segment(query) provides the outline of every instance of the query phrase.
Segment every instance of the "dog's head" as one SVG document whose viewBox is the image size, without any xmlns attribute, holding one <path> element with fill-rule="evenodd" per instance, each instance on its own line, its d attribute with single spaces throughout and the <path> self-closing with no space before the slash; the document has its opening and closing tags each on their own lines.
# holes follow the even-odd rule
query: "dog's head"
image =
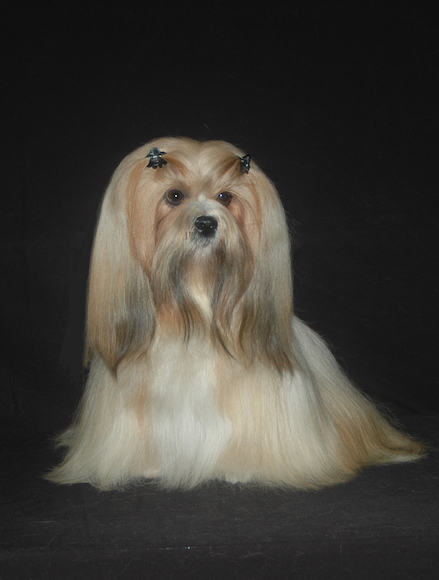
<svg viewBox="0 0 439 580">
<path fill-rule="evenodd" d="M 145 352 L 157 331 L 180 334 L 184 341 L 199 334 L 247 365 L 256 359 L 273 365 L 281 371 L 292 369 L 290 325 L 292 310 L 292 298 L 288 231 L 282 206 L 274 186 L 250 158 L 233 145 L 219 141 L 200 142 L 181 138 L 165 138 L 152 141 L 126 157 L 116 171 L 105 195 L 95 239 L 90 276 L 87 333 L 88 358 L 100 354 L 114 372 L 119 363 Z"/>
</svg>

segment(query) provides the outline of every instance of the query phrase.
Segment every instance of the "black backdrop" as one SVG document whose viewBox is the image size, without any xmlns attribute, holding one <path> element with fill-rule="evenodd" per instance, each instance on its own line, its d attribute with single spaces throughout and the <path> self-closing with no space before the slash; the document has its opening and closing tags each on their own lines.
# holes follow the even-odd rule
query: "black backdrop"
<svg viewBox="0 0 439 580">
<path fill-rule="evenodd" d="M 287 9 L 277 6 L 260 12 L 238 5 L 204 9 L 199 6 L 174 8 L 158 3 L 137 14 L 114 9 L 112 14 L 92 13 L 82 17 L 66 8 L 57 21 L 38 11 L 14 20 L 4 32 L 8 54 L 4 90 L 2 253 L 2 347 L 4 372 L 14 378 L 5 392 L 4 414 L 50 426 L 60 412 L 71 412 L 79 386 L 70 386 L 80 367 L 87 261 L 98 203 L 113 170 L 125 154 L 151 138 L 168 134 L 230 140 L 253 154 L 278 187 L 291 220 L 294 239 L 296 312 L 327 337 L 355 380 L 418 410 L 438 408 L 436 367 L 437 267 L 438 105 L 439 62 L 434 24 L 401 4 L 399 18 L 385 18 L 381 8 L 343 9 L 335 13 L 314 3 Z M 64 371 L 58 363 L 70 311 L 70 323 L 63 351 L 70 370 Z"/>
<path fill-rule="evenodd" d="M 99 200 L 118 162 L 130 151 L 155 136 L 172 135 L 229 140 L 251 153 L 279 188 L 294 234 L 295 311 L 327 338 L 351 377 L 372 395 L 420 414 L 437 410 L 437 236 L 439 49 L 436 25 L 430 15 L 402 0 L 396 13 L 376 2 L 339 2 L 336 7 L 317 1 L 257 6 L 244 3 L 191 3 L 175 6 L 159 1 L 145 5 L 141 12 L 127 6 L 113 8 L 20 4 L 3 21 L 2 117 L 1 308 L 1 416 L 8 437 L 26 434 L 50 435 L 67 424 L 81 393 L 81 358 L 87 264 Z"/>
</svg>

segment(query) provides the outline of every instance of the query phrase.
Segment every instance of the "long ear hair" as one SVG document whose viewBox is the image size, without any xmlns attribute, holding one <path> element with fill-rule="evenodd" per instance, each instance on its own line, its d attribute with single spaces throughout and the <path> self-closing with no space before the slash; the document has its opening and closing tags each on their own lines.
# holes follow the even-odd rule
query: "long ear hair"
<svg viewBox="0 0 439 580">
<path fill-rule="evenodd" d="M 130 247 L 130 238 L 128 230 L 128 204 L 134 193 L 147 162 L 136 153 L 124 159 L 116 170 L 103 199 L 93 247 L 89 279 L 85 363 L 89 364 L 94 355 L 100 355 L 112 372 L 116 373 L 118 365 L 124 358 L 136 356 L 141 346 L 146 347 L 154 334 L 155 317 L 148 279 Z"/>
<path fill-rule="evenodd" d="M 260 233 L 256 252 L 253 278 L 244 297 L 240 333 L 240 341 L 244 350 L 250 349 L 265 362 L 271 364 L 281 372 L 291 372 L 295 366 L 293 353 L 291 323 L 293 311 L 293 300 L 290 243 L 288 228 L 284 211 L 276 189 L 270 180 L 253 164 L 249 174 L 250 187 L 257 205 L 256 214 L 259 221 L 258 228 Z"/>
</svg>

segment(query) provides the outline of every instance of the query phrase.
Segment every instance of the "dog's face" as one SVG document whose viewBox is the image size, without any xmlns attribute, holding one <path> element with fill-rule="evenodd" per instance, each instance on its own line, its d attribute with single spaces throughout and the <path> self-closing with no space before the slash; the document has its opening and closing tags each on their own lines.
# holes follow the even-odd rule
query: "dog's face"
<svg viewBox="0 0 439 580">
<path fill-rule="evenodd" d="M 93 278 L 93 268 L 103 274 L 99 253 L 114 254 L 108 268 L 114 268 L 110 287 L 117 288 L 118 300 L 124 309 L 136 310 L 134 325 L 137 329 L 129 328 L 129 316 L 125 316 L 116 333 L 128 342 L 143 329 L 147 318 L 151 337 L 157 325 L 168 332 L 180 333 L 186 340 L 197 332 L 239 358 L 276 357 L 280 347 L 279 328 L 290 337 L 289 329 L 292 306 L 288 232 L 283 211 L 276 190 L 254 162 L 248 172 L 242 170 L 240 150 L 225 142 L 197 142 L 192 140 L 171 138 L 152 141 L 126 158 L 118 168 L 106 194 L 96 238 L 90 286 L 91 298 L 95 285 L 102 285 L 97 276 Z M 147 153 L 154 148 L 163 152 L 161 166 L 152 167 L 148 165 Z M 110 252 L 108 242 L 120 247 Z M 106 227 L 107 217 L 113 227 Z M 289 365 L 274 363 L 282 368 Z"/>
<path fill-rule="evenodd" d="M 190 140 L 172 139 L 152 142 L 158 149 L 167 147 L 163 158 L 167 164 L 155 169 L 145 166 L 135 189 L 129 199 L 127 207 L 132 248 L 148 272 L 170 253 L 179 252 L 181 258 L 190 262 L 207 260 L 222 247 L 222 251 L 230 255 L 245 245 L 249 253 L 249 258 L 256 253 L 260 230 L 262 204 L 250 177 L 240 170 L 239 151 L 226 143 L 216 142 L 200 143 Z"/>
<path fill-rule="evenodd" d="M 261 201 L 248 176 L 241 171 L 239 152 L 230 150 L 230 146 L 178 140 L 172 148 L 174 141 L 154 144 L 164 146 L 166 164 L 156 169 L 146 167 L 128 204 L 129 226 L 132 250 L 140 261 L 150 280 L 156 307 L 169 319 L 177 320 L 176 314 L 185 309 L 185 318 L 194 322 L 202 312 L 208 319 L 219 309 L 228 310 L 230 326 L 232 322 L 232 313 L 251 280 L 260 237 L 261 213 Z"/>
</svg>

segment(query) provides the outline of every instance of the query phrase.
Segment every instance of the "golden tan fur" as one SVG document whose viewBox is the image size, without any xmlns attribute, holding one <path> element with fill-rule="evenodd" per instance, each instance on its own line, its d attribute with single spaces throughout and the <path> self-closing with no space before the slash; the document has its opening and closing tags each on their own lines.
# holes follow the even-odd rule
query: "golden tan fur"
<svg viewBox="0 0 439 580">
<path fill-rule="evenodd" d="M 83 399 L 74 423 L 58 440 L 67 448 L 66 459 L 47 476 L 58 483 L 89 482 L 103 489 L 122 486 L 132 481 L 152 478 L 165 487 L 190 488 L 212 478 L 305 489 L 344 482 L 368 464 L 414 460 L 423 455 L 423 446 L 395 429 L 349 382 L 321 339 L 293 315 L 289 233 L 279 197 L 272 183 L 253 161 L 249 173 L 241 171 L 241 151 L 226 142 L 198 142 L 188 139 L 166 138 L 152 141 L 126 157 L 116 171 L 104 197 L 94 243 L 89 282 L 86 359 L 91 369 Z M 199 216 L 213 217 L 218 225 L 213 236 L 202 236 L 194 224 Z M 163 168 L 148 167 L 148 153 L 154 146 L 165 152 Z M 182 197 L 178 205 L 172 202 L 172 191 Z"/>
</svg>

